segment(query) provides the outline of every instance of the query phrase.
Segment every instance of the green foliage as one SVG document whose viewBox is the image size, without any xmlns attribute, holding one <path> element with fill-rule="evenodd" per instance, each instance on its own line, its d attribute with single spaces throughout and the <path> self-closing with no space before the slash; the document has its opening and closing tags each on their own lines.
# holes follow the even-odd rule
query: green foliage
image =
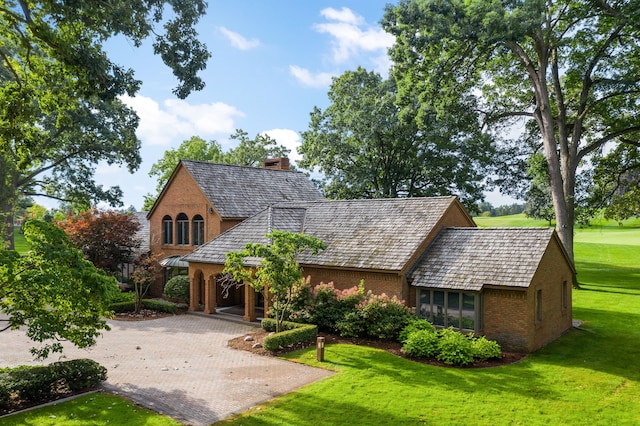
<svg viewBox="0 0 640 426">
<path fill-rule="evenodd" d="M 275 230 L 265 236 L 272 243 L 268 244 L 249 243 L 241 252 L 230 252 L 226 254 L 226 260 L 223 272 L 231 274 L 236 282 L 242 282 L 260 292 L 267 288 L 269 294 L 264 297 L 270 296 L 271 304 L 275 311 L 277 324 L 281 324 L 292 302 L 292 294 L 294 286 L 302 281 L 303 276 L 298 261 L 298 256 L 307 249 L 314 255 L 326 247 L 318 238 L 299 233 Z M 255 272 L 245 266 L 244 262 L 247 257 L 262 259 Z"/>
<path fill-rule="evenodd" d="M 11 391 L 16 393 L 18 399 L 30 401 L 38 401 L 50 399 L 55 392 L 54 385 L 58 382 L 59 378 L 56 374 L 55 370 L 48 366 L 20 366 L 10 370 L 8 379 L 5 383 L 9 385 Z"/>
<path fill-rule="evenodd" d="M 451 328 L 438 330 L 439 339 L 436 358 L 445 363 L 451 365 L 464 366 L 472 363 L 474 358 L 474 347 L 472 341 L 460 332 L 458 332 Z"/>
<path fill-rule="evenodd" d="M 0 63 L 0 164 L 0 212 L 12 212 L 14 203 L 22 196 L 43 195 L 87 208 L 101 200 L 118 206 L 122 193 L 119 187 L 105 188 L 95 183 L 95 165 L 101 161 L 135 171 L 140 165 L 140 143 L 135 133 L 139 120 L 134 110 L 122 101 L 125 96 L 134 97 L 142 83 L 134 78 L 134 72 L 110 61 L 102 45 L 112 36 L 125 37 L 136 48 L 152 35 L 154 51 L 173 72 L 179 83 L 174 95 L 184 99 L 192 91 L 204 88 L 204 82 L 197 74 L 204 69 L 210 55 L 203 44 L 198 41 L 195 27 L 207 8 L 204 0 L 166 1 L 145 0 L 136 2 L 121 0 L 109 2 L 60 2 L 51 0 L 25 1 L 10 0 L 2 3 L 0 18 L 0 33 L 3 48 Z"/>
<path fill-rule="evenodd" d="M 314 325 L 306 324 L 299 324 L 287 321 L 283 321 L 280 327 L 280 331 L 268 336 L 263 339 L 263 347 L 267 350 L 273 352 L 278 350 L 298 343 L 302 343 L 312 341 L 317 337 L 318 327 Z M 262 322 L 262 328 L 268 331 L 274 331 L 278 329 L 278 322 L 272 319 L 266 318 Z"/>
<path fill-rule="evenodd" d="M 44 366 L 20 366 L 13 368 L 0 369 L 0 407 L 7 407 L 13 394 L 19 400 L 38 402 L 52 398 L 56 394 L 61 391 L 73 391 L 96 387 L 107 378 L 107 369 L 91 359 L 77 359 L 57 362 Z"/>
<path fill-rule="evenodd" d="M 164 290 L 164 294 L 169 297 L 181 302 L 188 303 L 190 296 L 190 280 L 188 276 L 182 275 L 178 275 L 171 278 L 166 284 Z"/>
<path fill-rule="evenodd" d="M 153 310 L 175 314 L 177 311 L 177 306 L 172 303 L 160 300 L 148 299 L 144 299 L 142 302 L 142 308 Z"/>
<path fill-rule="evenodd" d="M 12 251 L 0 250 L 0 310 L 8 317 L 8 327 L 14 329 L 25 325 L 28 338 L 34 341 L 46 343 L 37 349 L 32 349 L 32 353 L 40 358 L 46 358 L 50 352 L 59 352 L 63 350 L 60 341 L 67 340 L 79 348 L 91 347 L 102 330 L 109 330 L 105 319 L 109 314 L 107 296 L 109 289 L 115 285 L 115 279 L 108 276 L 84 258 L 82 253 L 74 247 L 62 230 L 49 223 L 40 221 L 29 221 L 24 226 L 25 238 L 32 248 L 23 257 Z"/>
<path fill-rule="evenodd" d="M 408 356 L 416 358 L 430 358 L 435 356 L 439 350 L 438 343 L 439 345 L 439 336 L 434 329 L 417 329 L 413 331 L 404 339 L 402 349 Z"/>
<path fill-rule="evenodd" d="M 363 302 L 356 306 L 355 310 L 350 312 L 345 315 L 344 319 L 338 322 L 337 327 L 341 335 L 348 337 L 359 337 L 366 336 L 381 339 L 397 339 L 400 332 L 407 324 L 411 315 L 411 309 L 405 306 L 404 302 L 398 299 L 394 296 L 390 297 L 384 294 L 378 295 L 369 292 Z"/>
<path fill-rule="evenodd" d="M 295 288 L 294 295 L 294 299 L 289 316 L 290 320 L 307 323 L 316 324 L 320 330 L 333 332 L 337 332 L 337 323 L 343 319 L 347 313 L 355 310 L 356 306 L 365 299 L 364 288 L 363 281 L 360 285 L 344 290 L 335 289 L 332 282 L 327 284 L 321 283 L 312 288 L 310 287 L 309 280 Z"/>
<path fill-rule="evenodd" d="M 441 117 L 419 127 L 415 118 L 416 112 L 414 107 L 398 108 L 397 101 L 399 95 L 393 75 L 386 81 L 379 74 L 359 68 L 355 71 L 348 71 L 332 81 L 328 95 L 331 104 L 323 111 L 316 107 L 311 113 L 309 129 L 302 133 L 302 143 L 299 150 L 302 155 L 300 166 L 310 170 L 317 168 L 324 174 L 323 191 L 330 198 L 385 198 L 446 195 L 456 194 L 471 210 L 475 202 L 481 199 L 487 168 L 491 163 L 493 148 L 491 139 L 467 124 L 476 121 L 472 108 L 460 108 L 447 118 Z M 417 106 L 417 99 L 408 94 L 405 99 L 408 105 Z"/>
<path fill-rule="evenodd" d="M 175 314 L 177 311 L 177 306 L 173 303 L 168 302 L 159 300 L 148 299 L 144 299 L 141 301 L 140 308 L 153 310 L 161 312 L 165 312 Z M 111 304 L 109 307 L 112 311 L 116 313 L 131 312 L 136 312 L 136 301 L 126 301 L 124 302 L 119 302 Z"/>
<path fill-rule="evenodd" d="M 435 329 L 431 323 L 428 320 L 416 317 L 417 316 L 411 316 L 408 321 L 407 325 L 403 328 L 399 334 L 398 342 L 404 343 L 406 342 L 410 334 L 416 331 L 422 330 L 431 331 L 435 331 Z"/>
<path fill-rule="evenodd" d="M 110 309 L 113 310 L 112 308 L 113 304 L 123 302 L 133 302 L 135 297 L 134 292 L 124 292 L 117 288 L 116 287 L 116 291 L 109 291 L 108 294 L 107 299 L 110 305 Z"/>
<path fill-rule="evenodd" d="M 497 342 L 490 340 L 486 339 L 483 335 L 473 340 L 473 356 L 478 359 L 485 360 L 493 358 L 499 358 L 502 353 L 500 346 Z"/>
<path fill-rule="evenodd" d="M 588 188 L 593 184 L 589 175 L 589 160 L 599 157 L 605 145 L 614 151 L 621 145 L 637 151 L 640 93 L 640 28 L 637 24 L 638 6 L 635 2 L 597 3 L 568 0 L 563 2 L 530 0 L 515 2 L 489 2 L 482 0 L 456 1 L 444 4 L 438 0 L 409 0 L 387 6 L 382 23 L 383 28 L 394 36 L 395 43 L 389 52 L 394 63 L 393 74 L 398 83 L 399 102 L 407 98 L 410 108 L 416 100 L 421 109 L 416 118 L 420 123 L 436 114 L 444 114 L 461 99 L 470 97 L 482 104 L 480 117 L 472 125 L 503 133 L 507 125 L 524 124 L 522 134 L 511 141 L 518 153 L 526 157 L 542 148 L 546 162 L 558 233 L 569 255 L 573 260 L 573 240 L 576 205 L 581 199 L 575 188 Z M 522 172 L 516 154 L 504 163 L 503 176 L 509 171 Z M 625 170 L 624 161 L 611 161 L 618 172 Z"/>
</svg>

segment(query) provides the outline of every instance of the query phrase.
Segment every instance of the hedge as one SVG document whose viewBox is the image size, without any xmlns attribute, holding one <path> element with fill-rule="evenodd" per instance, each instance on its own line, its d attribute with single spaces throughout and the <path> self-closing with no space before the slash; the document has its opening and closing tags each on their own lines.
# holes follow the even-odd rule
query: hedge
<svg viewBox="0 0 640 426">
<path fill-rule="evenodd" d="M 142 307 L 145 309 L 149 309 L 164 312 L 175 314 L 177 311 L 177 306 L 172 303 L 164 301 L 149 299 L 144 299 L 142 302 Z M 135 310 L 135 302 L 131 301 L 132 302 L 124 302 L 114 303 L 110 305 L 110 310 L 114 311 L 115 313 L 130 312 Z"/>
<path fill-rule="evenodd" d="M 0 369 L 0 407 L 8 407 L 12 395 L 21 400 L 37 402 L 49 399 L 60 391 L 74 391 L 97 386 L 107 378 L 107 369 L 91 359 L 79 359 L 75 360 L 56 362 L 46 366 L 20 366 L 13 368 Z"/>
<path fill-rule="evenodd" d="M 316 325 L 302 324 L 285 321 L 281 323 L 283 331 L 273 334 L 264 338 L 263 343 L 264 348 L 272 352 L 277 351 L 278 349 L 287 347 L 297 343 L 309 342 L 315 339 L 318 333 L 318 328 Z M 275 331 L 276 327 L 276 320 L 269 318 L 262 319 L 262 328 L 268 331 Z"/>
</svg>

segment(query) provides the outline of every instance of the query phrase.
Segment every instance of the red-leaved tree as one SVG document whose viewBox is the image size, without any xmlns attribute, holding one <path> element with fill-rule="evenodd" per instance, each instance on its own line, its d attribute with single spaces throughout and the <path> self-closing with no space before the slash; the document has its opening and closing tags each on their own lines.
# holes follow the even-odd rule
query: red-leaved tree
<svg viewBox="0 0 640 426">
<path fill-rule="evenodd" d="M 67 216 L 65 220 L 57 223 L 66 233 L 71 241 L 83 252 L 85 257 L 97 267 L 112 275 L 117 274 L 122 264 L 131 262 L 136 249 L 140 246 L 140 242 L 136 235 L 140 225 L 133 215 L 126 213 L 121 213 L 111 210 L 101 210 L 94 208 L 74 216 Z"/>
</svg>

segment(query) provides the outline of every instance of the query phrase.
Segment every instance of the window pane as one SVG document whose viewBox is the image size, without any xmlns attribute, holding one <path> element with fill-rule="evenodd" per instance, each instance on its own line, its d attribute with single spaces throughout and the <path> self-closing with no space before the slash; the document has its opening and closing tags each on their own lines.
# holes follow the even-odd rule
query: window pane
<svg viewBox="0 0 640 426">
<path fill-rule="evenodd" d="M 173 242 L 173 223 L 171 219 L 170 218 L 166 218 L 164 219 L 163 220 L 163 234 L 162 236 L 164 245 L 165 244 L 172 244 Z"/>
<path fill-rule="evenodd" d="M 462 313 L 462 326 L 461 328 L 469 330 L 475 330 L 475 296 L 471 294 L 463 294 Z"/>
<path fill-rule="evenodd" d="M 431 315 L 430 291 L 430 290 L 419 290 L 419 303 L 418 316 L 422 318 L 430 319 Z"/>
<path fill-rule="evenodd" d="M 447 321 L 446 326 L 452 326 L 460 329 L 460 304 L 459 300 L 460 298 L 460 294 L 456 292 L 448 292 L 447 295 Z"/>
<path fill-rule="evenodd" d="M 202 245 L 204 242 L 204 222 L 199 215 L 193 220 L 193 231 L 192 241 L 193 245 Z"/>
<path fill-rule="evenodd" d="M 445 295 L 443 291 L 433 291 L 433 324 L 438 325 L 445 326 Z"/>
</svg>

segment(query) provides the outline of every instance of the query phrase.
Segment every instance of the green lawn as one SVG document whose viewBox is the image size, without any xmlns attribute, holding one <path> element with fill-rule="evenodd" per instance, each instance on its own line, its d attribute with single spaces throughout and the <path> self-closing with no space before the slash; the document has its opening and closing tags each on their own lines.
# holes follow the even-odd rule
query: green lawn
<svg viewBox="0 0 640 426">
<path fill-rule="evenodd" d="M 49 406 L 5 418 L 0 420 L 0 425 L 5 426 L 31 425 L 36 426 L 81 426 L 90 425 L 94 426 L 119 425 L 170 426 L 177 426 L 181 424 L 168 417 L 160 415 L 140 407 L 128 400 L 114 395 L 101 393 L 95 393 L 66 402 Z"/>
<path fill-rule="evenodd" d="M 25 253 L 29 250 L 29 246 L 24 237 L 19 227 L 15 227 L 14 230 L 14 244 L 15 250 L 19 253 Z"/>
<path fill-rule="evenodd" d="M 640 351 L 640 223 L 631 221 L 621 228 L 616 223 L 602 223 L 595 227 L 576 231 L 575 249 L 581 289 L 573 292 L 573 317 L 585 321 L 583 328 L 589 331 L 573 330 L 558 340 L 516 364 L 491 369 L 463 369 L 439 368 L 411 362 L 378 350 L 348 345 L 331 345 L 326 348 L 324 367 L 336 370 L 339 374 L 253 409 L 221 424 L 245 425 L 386 424 L 419 425 L 432 424 L 529 425 L 548 424 L 587 425 L 640 425 L 640 371 L 638 367 Z M 478 218 L 480 226 L 538 226 L 545 224 L 516 215 L 502 218 Z M 316 365 L 314 349 L 288 354 L 290 360 Z"/>
</svg>

